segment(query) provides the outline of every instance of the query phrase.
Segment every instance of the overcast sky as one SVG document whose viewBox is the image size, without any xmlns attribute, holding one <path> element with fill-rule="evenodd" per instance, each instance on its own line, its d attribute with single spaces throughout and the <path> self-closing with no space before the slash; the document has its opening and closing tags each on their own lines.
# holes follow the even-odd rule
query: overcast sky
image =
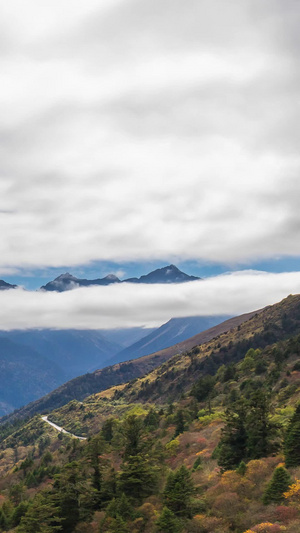
<svg viewBox="0 0 300 533">
<path fill-rule="evenodd" d="M 0 0 L 0 117 L 0 223 L 0 277 L 6 279 L 59 269 L 85 272 L 93 265 L 132 265 L 139 266 L 141 275 L 149 270 L 144 265 L 163 262 L 222 265 L 223 270 L 274 260 L 300 256 L 300 191 L 299 168 L 300 2 L 295 0 L 41 0 Z M 32 296 L 32 305 L 38 309 L 37 317 L 50 306 L 58 312 L 72 305 L 75 295 Z M 73 314 L 74 324 L 94 319 L 99 311 L 91 312 L 98 293 L 91 289 L 85 293 L 86 308 L 81 308 L 79 321 Z M 153 308 L 169 319 L 173 303 L 163 312 L 166 303 L 153 296 Z M 270 275 L 269 282 L 275 285 L 265 293 L 271 300 L 278 297 L 278 277 Z M 0 295 L 7 305 L 19 296 L 21 305 L 27 298 L 21 290 L 13 294 Z M 179 315 L 181 298 L 186 301 L 188 288 L 178 287 L 174 291 Z M 139 320 L 152 322 L 143 309 L 144 290 L 139 288 L 140 300 L 136 305 L 144 314 Z M 126 322 L 120 306 L 115 309 L 115 316 Z M 258 298 L 242 311 L 261 306 Z M 120 291 L 120 300 L 127 289 L 114 287 L 111 291 Z M 239 277 L 231 278 L 232 290 Z M 290 284 L 290 274 L 287 291 L 296 292 Z"/>
</svg>

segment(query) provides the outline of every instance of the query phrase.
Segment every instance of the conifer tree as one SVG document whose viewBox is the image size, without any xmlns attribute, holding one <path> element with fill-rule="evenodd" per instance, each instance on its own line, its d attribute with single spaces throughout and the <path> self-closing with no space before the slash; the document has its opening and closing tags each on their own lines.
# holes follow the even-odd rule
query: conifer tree
<svg viewBox="0 0 300 533">
<path fill-rule="evenodd" d="M 102 436 L 106 442 L 111 443 L 113 436 L 113 431 L 115 420 L 113 417 L 110 417 L 105 420 L 102 426 L 101 433 Z"/>
<path fill-rule="evenodd" d="M 156 522 L 156 527 L 158 532 L 165 533 L 179 533 L 182 529 L 181 525 L 178 519 L 175 515 L 168 507 L 164 507 L 157 521 Z"/>
<path fill-rule="evenodd" d="M 183 411 L 184 410 L 180 409 L 176 412 L 175 417 L 175 421 L 176 425 L 174 437 L 175 439 L 178 435 L 182 434 L 185 430 L 185 424 Z"/>
<path fill-rule="evenodd" d="M 36 496 L 23 517 L 17 531 L 19 533 L 53 533 L 56 531 L 62 531 L 61 520 L 59 514 L 59 508 L 57 504 L 55 504 L 52 495 L 48 492 L 44 492 L 36 495 Z"/>
<path fill-rule="evenodd" d="M 157 411 L 154 410 L 156 409 L 151 408 L 148 412 L 144 420 L 144 426 L 151 431 L 152 431 L 158 428 L 159 422 L 160 417 Z"/>
<path fill-rule="evenodd" d="M 134 456 L 140 453 L 142 449 L 142 444 L 141 440 L 143 431 L 143 423 L 141 419 L 135 415 L 129 415 L 124 422 L 123 431 L 124 429 L 125 443 L 124 457 L 125 459 L 130 456 Z"/>
<path fill-rule="evenodd" d="M 157 474 L 157 468 L 152 465 L 149 456 L 139 454 L 134 456 L 130 456 L 126 462 L 122 466 L 122 472 L 119 479 L 119 489 L 126 494 L 130 494 L 131 497 L 139 501 L 148 496 L 155 493 L 157 486 L 158 477 Z"/>
<path fill-rule="evenodd" d="M 300 404 L 299 404 L 290 422 L 286 433 L 284 445 L 285 463 L 287 467 L 295 467 L 300 465 Z"/>
<path fill-rule="evenodd" d="M 184 464 L 179 469 L 169 474 L 163 496 L 165 505 L 178 516 L 183 517 L 189 517 L 191 513 L 191 498 L 195 491 L 193 482 L 190 471 L 186 467 Z"/>
<path fill-rule="evenodd" d="M 125 520 L 129 519 L 133 517 L 133 508 L 125 494 L 123 492 L 120 498 L 114 498 L 110 503 L 107 508 L 107 516 L 114 518 L 118 516 Z"/>
<path fill-rule="evenodd" d="M 291 479 L 290 475 L 286 469 L 282 467 L 277 467 L 274 472 L 273 476 L 266 489 L 263 496 L 263 503 L 266 505 L 272 502 L 276 503 L 280 503 L 283 499 L 283 493 L 287 491 L 291 483 Z"/>
<path fill-rule="evenodd" d="M 130 531 L 125 521 L 118 515 L 113 519 L 110 525 L 109 530 L 110 533 L 130 533 Z"/>
<path fill-rule="evenodd" d="M 230 405 L 226 412 L 226 425 L 222 430 L 221 439 L 218 448 L 218 464 L 224 469 L 232 469 L 237 467 L 246 456 L 247 452 L 247 434 L 245 426 L 245 422 L 246 410 L 243 401 L 239 401 L 234 404 Z"/>
<path fill-rule="evenodd" d="M 253 394 L 249 403 L 246 423 L 247 437 L 247 456 L 252 459 L 257 459 L 268 456 L 273 450 L 272 440 L 273 440 L 275 433 L 275 426 L 270 423 L 269 416 L 269 403 L 265 394 L 263 391 L 258 391 Z"/>
</svg>

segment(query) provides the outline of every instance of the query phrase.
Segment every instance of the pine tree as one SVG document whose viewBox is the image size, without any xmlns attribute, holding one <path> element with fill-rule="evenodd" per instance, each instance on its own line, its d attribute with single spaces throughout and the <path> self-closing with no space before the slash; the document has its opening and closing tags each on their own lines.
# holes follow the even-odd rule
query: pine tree
<svg viewBox="0 0 300 533">
<path fill-rule="evenodd" d="M 182 529 L 181 525 L 178 519 L 172 511 L 166 507 L 164 507 L 157 521 L 156 522 L 156 527 L 158 532 L 165 533 L 178 533 L 183 530 Z"/>
<path fill-rule="evenodd" d="M 218 464 L 224 469 L 232 469 L 237 467 L 246 456 L 247 452 L 247 435 L 245 425 L 245 418 L 246 412 L 244 402 L 239 401 L 229 407 L 226 412 L 226 424 L 222 431 L 220 442 L 218 446 Z"/>
<path fill-rule="evenodd" d="M 129 494 L 133 499 L 140 500 L 156 492 L 158 478 L 157 473 L 157 468 L 152 465 L 149 456 L 138 454 L 140 455 L 130 456 L 127 462 L 123 463 L 122 468 L 122 472 L 119 479 L 119 489 L 126 494 Z"/>
<path fill-rule="evenodd" d="M 142 444 L 141 440 L 143 431 L 143 423 L 141 419 L 135 415 L 130 415 L 125 419 L 123 427 L 125 439 L 125 443 L 124 458 L 126 459 L 130 456 L 134 456 L 140 453 L 142 449 Z"/>
<path fill-rule="evenodd" d="M 299 404 L 290 422 L 286 433 L 284 445 L 285 463 L 287 467 L 295 467 L 300 465 L 300 404 Z"/>
<path fill-rule="evenodd" d="M 176 412 L 175 417 L 175 421 L 176 427 L 175 429 L 174 438 L 181 434 L 185 431 L 185 424 L 183 411 L 184 410 L 180 409 Z"/>
<path fill-rule="evenodd" d="M 178 516 L 189 517 L 191 513 L 191 498 L 195 491 L 193 482 L 190 471 L 186 467 L 184 464 L 179 469 L 169 474 L 163 496 L 165 505 Z"/>
<path fill-rule="evenodd" d="M 118 515 L 117 514 L 116 518 L 112 519 L 109 529 L 109 532 L 112 533 L 130 533 L 130 531 L 125 521 Z"/>
<path fill-rule="evenodd" d="M 106 444 L 101 434 L 96 436 L 92 438 L 88 443 L 86 453 L 90 463 L 93 470 L 92 479 L 92 484 L 94 488 L 99 494 L 101 490 L 102 482 L 102 466 L 100 457 L 104 452 L 107 445 Z"/>
<path fill-rule="evenodd" d="M 32 503 L 29 507 L 27 513 L 23 517 L 17 531 L 19 533 L 52 533 L 56 531 L 62 531 L 61 520 L 59 516 L 59 508 L 54 502 L 52 495 L 48 492 L 46 492 L 37 494 Z"/>
<path fill-rule="evenodd" d="M 158 428 L 159 424 L 160 417 L 157 411 L 154 410 L 156 409 L 151 408 L 148 412 L 144 420 L 144 426 L 151 431 L 152 431 Z"/>
<path fill-rule="evenodd" d="M 106 514 L 110 517 L 115 518 L 118 516 L 125 520 L 132 518 L 134 513 L 133 508 L 125 494 L 123 492 L 121 498 L 114 498 L 110 503 L 107 508 Z"/>
<path fill-rule="evenodd" d="M 113 432 L 115 420 L 113 417 L 109 417 L 111 418 L 106 419 L 103 424 L 102 426 L 101 433 L 102 436 L 106 442 L 111 443 L 113 436 Z"/>
<path fill-rule="evenodd" d="M 241 461 L 237 469 L 236 468 L 237 473 L 241 475 L 242 476 L 244 476 L 247 470 L 247 466 L 245 462 L 243 461 Z"/>
<path fill-rule="evenodd" d="M 263 503 L 266 505 L 272 502 L 276 503 L 280 503 L 283 499 L 283 493 L 287 491 L 291 483 L 291 479 L 290 475 L 286 469 L 282 467 L 275 468 L 275 470 L 271 480 L 268 485 L 264 493 L 263 498 Z"/>
<path fill-rule="evenodd" d="M 263 391 L 257 391 L 251 398 L 246 422 L 247 436 L 247 453 L 249 458 L 254 459 L 258 459 L 267 456 L 274 451 L 274 446 L 271 444 L 275 434 L 275 426 L 270 423 L 269 416 L 269 403 L 265 394 Z"/>
</svg>

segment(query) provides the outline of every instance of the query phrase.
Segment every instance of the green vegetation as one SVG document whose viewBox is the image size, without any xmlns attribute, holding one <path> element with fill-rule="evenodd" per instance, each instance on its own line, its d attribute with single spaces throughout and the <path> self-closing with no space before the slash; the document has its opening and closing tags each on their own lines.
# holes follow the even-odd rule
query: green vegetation
<svg viewBox="0 0 300 533">
<path fill-rule="evenodd" d="M 187 353 L 176 356 L 159 368 L 127 384 L 86 398 L 83 402 L 74 400 L 50 413 L 49 418 L 74 434 L 87 436 L 86 442 L 56 431 L 37 415 L 27 421 L 3 424 L 0 435 L 0 531 L 22 533 L 49 533 L 57 531 L 64 533 L 169 533 L 231 533 L 274 532 L 297 533 L 300 528 L 300 447 L 300 372 L 297 365 L 300 361 L 299 300 L 292 297 L 254 317 L 246 323 Z"/>
</svg>

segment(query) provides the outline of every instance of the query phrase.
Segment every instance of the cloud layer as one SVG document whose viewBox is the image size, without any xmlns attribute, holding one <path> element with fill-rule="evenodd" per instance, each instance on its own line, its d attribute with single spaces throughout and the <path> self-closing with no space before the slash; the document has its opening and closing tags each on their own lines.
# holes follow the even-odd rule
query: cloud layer
<svg viewBox="0 0 300 533">
<path fill-rule="evenodd" d="M 0 180 L 0 220 L 2 231 L 0 246 L 0 267 L 3 272 L 20 267 L 44 267 L 82 264 L 95 260 L 170 260 L 196 258 L 230 263 L 264 257 L 300 254 L 299 105 L 299 27 L 300 3 L 292 0 L 232 0 L 228 3 L 221 0 L 109 0 L 12 1 L 1 3 L 0 64 L 3 81 L 0 89 L 1 137 Z"/>
<path fill-rule="evenodd" d="M 300 293 L 300 272 L 275 274 L 251 271 L 243 271 L 198 281 L 172 285 L 151 285 L 117 284 L 104 287 L 82 288 L 61 293 L 45 292 L 29 292 L 19 289 L 0 292 L 0 319 L 1 329 L 52 328 L 96 329 L 141 326 L 156 327 L 173 317 L 217 315 L 221 314 L 236 315 L 252 311 L 277 302 L 291 293 Z"/>
</svg>

